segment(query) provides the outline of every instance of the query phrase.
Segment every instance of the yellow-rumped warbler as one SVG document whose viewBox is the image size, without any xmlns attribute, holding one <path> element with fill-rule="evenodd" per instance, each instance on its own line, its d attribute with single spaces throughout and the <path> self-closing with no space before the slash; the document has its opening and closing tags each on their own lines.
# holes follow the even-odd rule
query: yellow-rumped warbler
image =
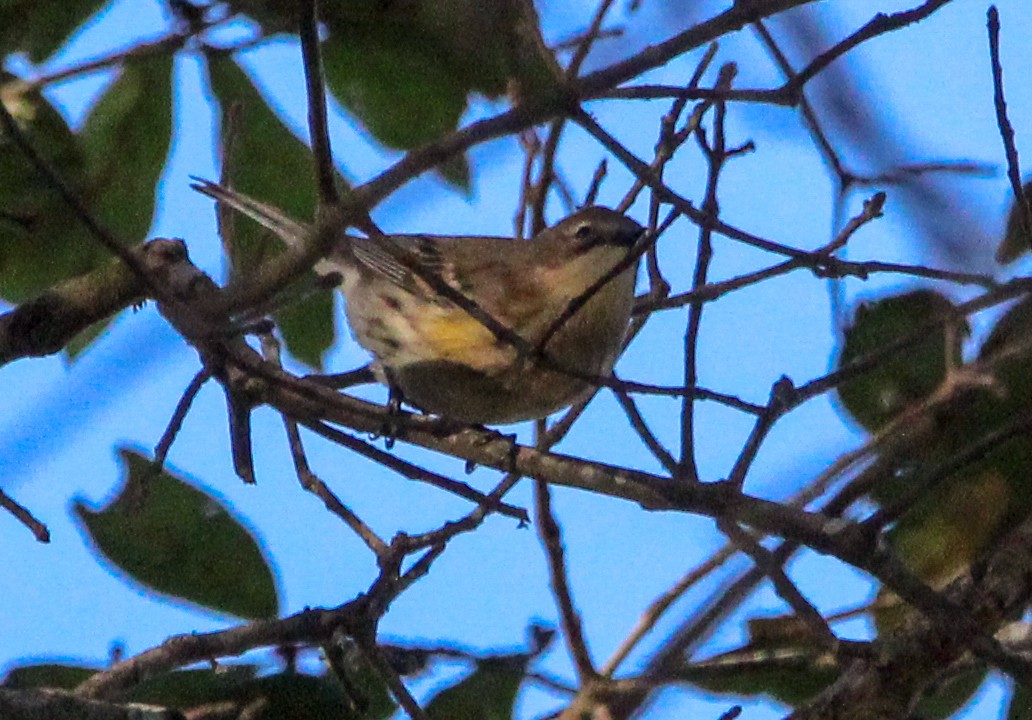
<svg viewBox="0 0 1032 720">
<path fill-rule="evenodd" d="M 343 235 L 314 269 L 321 275 L 339 274 L 349 323 L 356 340 L 374 356 L 373 371 L 377 379 L 399 391 L 407 402 L 425 411 L 468 423 L 503 424 L 544 417 L 587 396 L 595 385 L 590 379 L 607 377 L 621 349 L 632 311 L 637 262 L 627 260 L 644 229 L 628 217 L 604 207 L 590 206 L 575 213 L 527 241 L 500 237 L 388 235 L 360 238 Z M 200 180 L 194 187 L 271 229 L 289 245 L 296 246 L 309 228 L 285 217 L 280 212 L 228 188 Z M 519 336 L 523 343 L 512 341 L 435 288 L 432 279 L 465 296 L 496 323 Z M 581 297 L 579 309 L 559 323 L 571 302 Z"/>
</svg>

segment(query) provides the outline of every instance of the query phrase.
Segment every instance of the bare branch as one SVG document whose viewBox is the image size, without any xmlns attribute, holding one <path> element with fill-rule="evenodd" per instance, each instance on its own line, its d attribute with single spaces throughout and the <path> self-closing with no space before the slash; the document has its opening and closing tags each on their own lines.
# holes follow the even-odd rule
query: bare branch
<svg viewBox="0 0 1032 720">
<path fill-rule="evenodd" d="M 22 524 L 32 532 L 38 542 L 45 543 L 50 543 L 50 534 L 47 526 L 33 516 L 31 512 L 14 500 L 0 488 L 0 506 L 14 517 Z"/>
<path fill-rule="evenodd" d="M 321 206 L 333 206 L 339 202 L 334 165 L 328 131 L 324 78 L 318 33 L 318 23 L 319 5 L 318 0 L 307 0 L 299 3 L 299 29 L 306 82 L 309 130 Z"/>
<path fill-rule="evenodd" d="M 582 684 L 590 681 L 596 674 L 584 636 L 580 617 L 574 605 L 568 582 L 561 531 L 551 509 L 551 496 L 547 483 L 537 480 L 535 484 L 536 527 L 548 560 L 550 580 L 553 596 L 558 607 L 564 638 Z"/>
<path fill-rule="evenodd" d="M 165 430 L 155 448 L 154 455 L 154 466 L 160 470 L 164 465 L 169 451 L 183 424 L 193 402 L 202 387 L 211 377 L 207 370 L 202 368 L 194 376 L 181 396 Z"/>
<path fill-rule="evenodd" d="M 119 258 L 89 273 L 66 281 L 48 290 L 41 295 L 0 316 L 0 365 L 24 357 L 49 355 L 61 351 L 79 332 L 121 310 L 143 301 L 148 295 L 148 284 L 144 279 L 175 272 L 178 264 L 189 263 L 185 246 L 181 240 L 155 239 L 127 251 L 135 270 Z"/>
<path fill-rule="evenodd" d="M 1032 227 L 1028 227 L 1032 220 L 1032 205 L 1022 186 L 1019 156 L 1015 141 L 1015 133 L 1008 117 L 1002 75 L 1003 71 L 999 56 L 999 34 L 1000 30 L 999 13 L 994 4 L 987 10 L 987 24 L 994 91 L 994 104 L 999 131 L 1004 147 L 1007 165 L 1007 174 L 1014 196 L 1015 207 L 1022 209 L 1018 214 L 1019 220 L 1022 224 L 1024 237 L 1032 237 Z"/>
</svg>

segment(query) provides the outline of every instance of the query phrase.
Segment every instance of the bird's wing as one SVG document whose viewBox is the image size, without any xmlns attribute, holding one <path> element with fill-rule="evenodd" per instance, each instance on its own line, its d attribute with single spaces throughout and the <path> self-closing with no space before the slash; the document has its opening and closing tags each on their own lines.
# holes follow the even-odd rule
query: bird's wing
<svg viewBox="0 0 1032 720">
<path fill-rule="evenodd" d="M 431 275 L 447 280 L 445 273 L 446 265 L 438 246 L 439 239 L 433 236 L 417 235 L 400 235 L 396 236 L 382 236 L 366 239 L 357 239 L 351 243 L 351 253 L 355 261 L 366 270 L 408 292 L 415 294 L 429 294 L 427 284 L 419 278 Z"/>
</svg>

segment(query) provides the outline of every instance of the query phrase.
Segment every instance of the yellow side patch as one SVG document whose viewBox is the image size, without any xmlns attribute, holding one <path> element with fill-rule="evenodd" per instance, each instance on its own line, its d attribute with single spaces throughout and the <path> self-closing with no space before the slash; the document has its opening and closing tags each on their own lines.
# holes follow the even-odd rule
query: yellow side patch
<svg viewBox="0 0 1032 720">
<path fill-rule="evenodd" d="M 496 344 L 494 334 L 480 322 L 463 312 L 459 311 L 420 319 L 418 332 L 426 344 L 440 359 L 457 362 L 477 368 L 489 367 L 496 364 L 505 350 Z"/>
</svg>

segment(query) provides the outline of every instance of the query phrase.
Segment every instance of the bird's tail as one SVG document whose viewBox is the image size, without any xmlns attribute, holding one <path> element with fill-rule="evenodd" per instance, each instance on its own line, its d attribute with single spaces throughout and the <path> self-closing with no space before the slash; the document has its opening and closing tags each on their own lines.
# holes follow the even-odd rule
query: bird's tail
<svg viewBox="0 0 1032 720">
<path fill-rule="evenodd" d="M 309 226 L 295 221 L 273 206 L 255 200 L 231 188 L 220 185 L 201 178 L 193 177 L 191 188 L 214 199 L 219 203 L 229 206 L 270 230 L 279 237 L 291 248 L 297 248 L 303 245 L 305 236 L 310 232 Z"/>
</svg>

